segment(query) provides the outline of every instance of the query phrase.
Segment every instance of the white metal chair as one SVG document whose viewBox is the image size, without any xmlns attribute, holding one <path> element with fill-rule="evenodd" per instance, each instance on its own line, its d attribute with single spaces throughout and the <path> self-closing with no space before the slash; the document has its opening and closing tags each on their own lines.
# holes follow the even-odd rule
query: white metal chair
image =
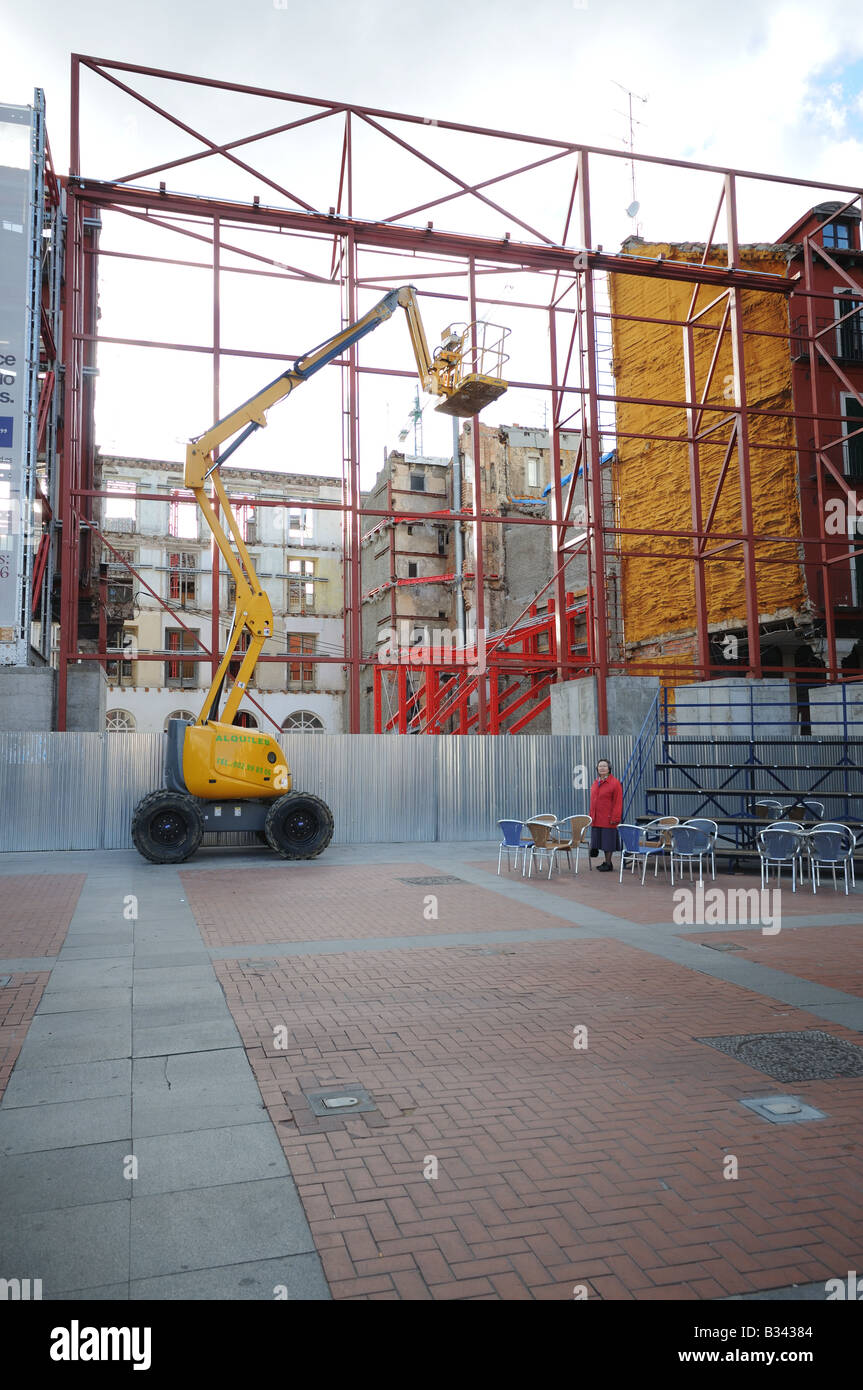
<svg viewBox="0 0 863 1390">
<path fill-rule="evenodd" d="M 853 864 L 853 857 L 855 842 L 853 834 L 847 827 L 831 829 L 819 827 L 807 833 L 806 842 L 812 878 L 813 894 L 821 884 L 821 868 L 828 868 L 832 870 L 834 892 L 837 888 L 836 875 L 837 865 L 841 865 L 843 870 L 845 895 L 849 894 L 849 864 Z"/>
<path fill-rule="evenodd" d="M 632 869 L 638 860 L 642 859 L 642 885 L 644 884 L 648 859 L 653 856 L 655 865 L 655 877 L 658 859 L 663 853 L 663 845 L 646 843 L 642 837 L 642 828 L 632 824 L 622 823 L 617 826 L 620 849 L 620 859 L 619 882 L 622 883 L 622 876 L 627 858 L 630 859 Z"/>
<path fill-rule="evenodd" d="M 821 822 L 813 829 L 835 831 L 849 834 L 852 844 L 852 850 L 849 862 L 852 887 L 856 885 L 854 855 L 863 847 L 863 830 L 855 832 L 853 828 L 841 822 Z"/>
<path fill-rule="evenodd" d="M 559 828 L 568 825 L 571 843 L 571 849 L 574 860 L 574 873 L 578 873 L 579 852 L 583 851 L 587 852 L 589 869 L 592 868 L 589 852 L 590 848 L 589 830 L 593 819 L 588 815 L 572 815 L 561 818 L 558 822 Z"/>
<path fill-rule="evenodd" d="M 510 819 L 505 819 L 498 822 L 503 837 L 500 842 L 497 873 L 500 874 L 503 853 L 506 851 L 508 870 L 512 869 L 511 854 L 515 853 L 515 867 L 517 871 L 519 853 L 523 851 L 525 855 L 531 842 L 523 838 L 524 823 L 520 820 Z"/>
<path fill-rule="evenodd" d="M 760 861 L 762 890 L 768 885 L 770 865 L 775 865 L 777 872 L 777 883 L 781 882 L 781 872 L 783 865 L 790 864 L 792 871 L 792 892 L 796 892 L 798 869 L 802 870 L 803 857 L 806 853 L 805 836 L 798 826 L 787 828 L 783 826 L 771 826 L 759 832 L 757 839 L 757 845 Z"/>
<path fill-rule="evenodd" d="M 659 862 L 662 862 L 664 873 L 667 873 L 665 851 L 670 850 L 670 832 L 673 828 L 681 823 L 679 817 L 672 815 L 667 815 L 650 820 L 643 828 L 644 839 L 649 843 L 656 843 L 663 852 L 657 859 L 655 867 L 655 875 L 656 877 Z"/>
<path fill-rule="evenodd" d="M 711 877 L 715 880 L 715 847 L 718 836 L 718 823 L 708 818 L 691 818 L 684 822 L 684 826 L 691 826 L 704 831 L 708 835 L 710 844 L 709 849 L 709 854 L 711 869 Z"/>
<path fill-rule="evenodd" d="M 795 820 L 781 820 L 772 823 L 766 828 L 770 830 L 790 831 L 800 836 L 800 852 L 798 858 L 797 871 L 801 882 L 805 881 L 808 862 L 808 852 L 806 842 L 806 834 L 800 822 Z"/>
<path fill-rule="evenodd" d="M 710 858 L 711 842 L 709 833 L 705 830 L 689 824 L 672 827 L 670 831 L 670 850 L 671 884 L 674 885 L 674 873 L 675 861 L 679 862 L 683 878 L 683 866 L 688 863 L 691 880 L 693 865 L 697 861 L 698 866 L 698 882 L 703 884 L 703 858 Z"/>
<path fill-rule="evenodd" d="M 538 858 L 540 868 L 546 855 L 549 860 L 548 878 L 551 877 L 557 855 L 563 853 L 567 855 L 570 868 L 572 867 L 571 854 L 572 842 L 554 834 L 559 825 L 555 817 L 551 817 L 551 825 L 544 816 L 542 819 L 533 819 L 526 822 L 526 827 L 532 838 L 532 842 L 528 847 L 528 867 L 527 876 L 531 878 L 534 859 Z"/>
</svg>

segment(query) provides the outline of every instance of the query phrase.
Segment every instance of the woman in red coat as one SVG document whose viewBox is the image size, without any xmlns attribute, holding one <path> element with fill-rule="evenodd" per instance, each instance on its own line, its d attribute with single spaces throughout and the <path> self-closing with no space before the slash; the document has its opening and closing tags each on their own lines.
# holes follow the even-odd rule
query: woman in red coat
<svg viewBox="0 0 863 1390">
<path fill-rule="evenodd" d="M 598 871 L 611 872 L 613 868 L 612 856 L 617 847 L 617 828 L 621 820 L 623 801 L 623 788 L 619 780 L 611 775 L 611 764 L 606 760 L 600 760 L 597 764 L 597 778 L 591 787 L 589 813 L 592 819 L 591 830 L 591 857 L 595 857 L 601 849 L 604 857 L 603 863 L 598 866 Z"/>
</svg>

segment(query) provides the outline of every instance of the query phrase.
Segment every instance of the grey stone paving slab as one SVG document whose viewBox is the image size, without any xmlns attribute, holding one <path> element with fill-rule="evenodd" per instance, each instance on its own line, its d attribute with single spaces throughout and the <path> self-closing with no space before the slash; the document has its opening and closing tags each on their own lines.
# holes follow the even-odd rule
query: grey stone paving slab
<svg viewBox="0 0 863 1390">
<path fill-rule="evenodd" d="M 129 1297 L 129 1286 L 126 1282 L 109 1285 L 104 1285 L 96 1288 L 86 1289 L 64 1290 L 63 1292 L 43 1293 L 43 1301 L 59 1301 L 80 1302 L 97 1301 L 127 1301 Z"/>
<path fill-rule="evenodd" d="M 127 1008 L 131 1006 L 132 992 L 131 986 L 116 985 L 91 988 L 83 987 L 79 989 L 62 989 L 44 993 L 39 1005 L 40 1017 L 45 1014 L 102 1010 L 106 1009 Z"/>
<path fill-rule="evenodd" d="M 206 950 L 201 946 L 196 951 L 183 947 L 175 951 L 167 951 L 161 948 L 153 952 L 137 952 L 133 958 L 134 971 L 149 973 L 163 969 L 166 978 L 177 978 L 177 972 L 188 970 L 196 970 L 209 979 L 209 960 Z"/>
<path fill-rule="evenodd" d="M 413 936 L 378 938 L 312 940 L 249 945 L 249 944 L 212 948 L 209 953 L 212 959 L 260 959 L 272 957 L 319 955 L 430 948 L 440 946 L 480 945 L 492 942 L 517 942 L 537 940 L 561 941 L 587 939 L 585 933 L 577 928 L 562 926 L 558 928 L 538 928 L 493 931 L 450 933 L 430 933 Z"/>
<path fill-rule="evenodd" d="M 131 1022 L 129 1010 L 113 1008 L 56 1014 L 37 1012 L 31 1023 L 21 1053 L 26 1066 L 53 1065 L 128 1057 L 131 1049 Z"/>
<path fill-rule="evenodd" d="M 115 923 L 110 926 L 106 925 L 99 931 L 96 924 L 91 920 L 86 923 L 86 927 L 76 929 L 73 924 L 67 931 L 64 947 L 85 948 L 89 946 L 101 946 L 112 944 L 125 948 L 132 945 L 133 940 L 133 933 L 131 928 L 121 931 L 117 930 Z M 125 954 L 125 950 L 117 954 Z"/>
<path fill-rule="evenodd" d="M 144 1011 L 186 1006 L 187 1011 L 194 1009 L 196 1018 L 198 1009 L 219 1005 L 223 1009 L 227 1007 L 224 994 L 218 981 L 214 979 L 210 968 L 209 979 L 200 978 L 191 981 L 177 980 L 151 982 L 137 975 L 134 980 L 133 1005 L 136 1017 L 136 1025 L 141 1022 L 141 1017 Z"/>
<path fill-rule="evenodd" d="M 124 1160 L 130 1151 L 131 1141 L 125 1138 L 122 1142 L 85 1144 L 72 1148 L 56 1148 L 44 1151 L 0 1157 L 0 1191 L 4 1213 L 84 1206 L 104 1202 L 128 1200 L 133 1194 L 133 1183 L 123 1176 Z"/>
<path fill-rule="evenodd" d="M 23 1052 L 13 1072 L 3 1097 L 1 1113 L 7 1109 L 66 1101 L 82 1101 L 106 1096 L 129 1095 L 131 1083 L 131 1058 L 116 1059 L 49 1067 L 40 1065 L 27 1067 Z"/>
<path fill-rule="evenodd" d="M 44 956 L 40 957 L 18 958 L 6 958 L 0 957 L 0 973 L 28 973 L 51 971 L 57 962 L 58 956 Z"/>
<path fill-rule="evenodd" d="M 226 1087 L 219 1093 L 208 1093 L 201 1096 L 186 1094 L 181 1098 L 159 1099 L 153 1097 L 133 1100 L 132 1132 L 134 1137 L 174 1134 L 204 1129 L 256 1124 L 271 1124 L 267 1110 L 259 1094 L 254 1099 L 247 1087 L 243 1086 L 234 1088 Z"/>
<path fill-rule="evenodd" d="M 208 1052 L 136 1059 L 133 1064 L 132 1124 L 134 1137 L 170 1134 L 228 1126 L 271 1123 L 244 1050 L 237 1047 Z"/>
<path fill-rule="evenodd" d="M 138 1159 L 138 1176 L 132 1187 L 133 1200 L 146 1195 L 287 1176 L 289 1171 L 284 1153 L 272 1125 L 253 1123 L 246 1125 L 232 1125 L 214 1129 L 179 1132 L 167 1135 L 136 1138 L 133 1151 Z"/>
<path fill-rule="evenodd" d="M 128 957 L 88 960 L 66 961 L 61 957 L 54 966 L 49 984 L 52 989 L 105 986 L 118 984 L 124 986 L 132 983 L 132 958 Z"/>
<path fill-rule="evenodd" d="M 132 958 L 133 950 L 131 942 L 127 943 L 106 943 L 101 945 L 92 942 L 85 945 L 78 946 L 72 943 L 65 944 L 62 953 L 62 960 L 64 964 L 108 959 Z"/>
<path fill-rule="evenodd" d="M 131 1277 L 136 1280 L 154 1276 L 224 1266 L 225 1252 L 230 1250 L 234 1263 L 245 1263 L 314 1251 L 312 1238 L 292 1178 L 276 1178 L 138 1198 L 132 1202 Z"/>
<path fill-rule="evenodd" d="M 136 1038 L 141 1029 L 160 1029 L 179 1025 L 220 1023 L 231 1016 L 221 991 L 214 1000 L 212 996 L 201 1003 L 195 996 L 178 1002 L 157 1002 L 147 999 L 139 1000 L 137 989 L 133 997 L 133 1026 Z"/>
<path fill-rule="evenodd" d="M 159 931 L 143 929 L 136 930 L 134 939 L 136 951 L 148 950 L 183 951 L 201 947 L 199 930 L 179 930 L 172 927 Z M 178 911 L 189 911 L 185 907 Z"/>
<path fill-rule="evenodd" d="M 226 1009 L 224 1018 L 197 1022 L 193 1018 L 188 1022 L 149 1027 L 135 1024 L 132 1053 L 133 1057 L 160 1056 L 181 1052 L 214 1050 L 233 1047 L 240 1043 L 240 1034 Z"/>
<path fill-rule="evenodd" d="M 240 1301 L 275 1301 L 277 1290 L 286 1289 L 288 1301 L 328 1301 L 331 1297 L 317 1254 L 298 1254 L 277 1259 L 224 1266 L 187 1273 L 131 1281 L 129 1297 L 133 1300 L 195 1301 L 200 1300 Z"/>
<path fill-rule="evenodd" d="M 809 1011 L 818 1017 L 857 1031 L 863 1032 L 863 999 L 852 1000 L 846 1002 L 830 1003 L 820 1003 L 816 1006 L 809 1006 Z"/>
<path fill-rule="evenodd" d="M 26 1153 L 128 1139 L 131 1134 L 131 1107 L 128 1095 L 119 1095 L 98 1098 L 0 1109 L 0 1154 Z"/>
<path fill-rule="evenodd" d="M 3 1223 L 3 1267 L 20 1272 L 16 1277 L 42 1278 L 44 1298 L 51 1298 L 71 1289 L 84 1290 L 127 1281 L 129 1274 L 129 1241 L 131 1200 L 13 1215 Z"/>
</svg>

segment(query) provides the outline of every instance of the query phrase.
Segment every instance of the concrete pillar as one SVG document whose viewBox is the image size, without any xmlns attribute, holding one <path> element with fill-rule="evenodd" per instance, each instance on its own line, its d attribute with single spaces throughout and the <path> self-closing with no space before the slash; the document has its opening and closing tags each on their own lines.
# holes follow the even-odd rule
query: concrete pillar
<svg viewBox="0 0 863 1390">
<path fill-rule="evenodd" d="M 594 736 L 598 735 L 596 678 L 591 676 L 550 686 L 551 733 L 556 734 Z M 608 720 L 609 735 L 638 735 L 658 688 L 658 678 L 652 677 L 611 676 L 607 682 Z"/>
<path fill-rule="evenodd" d="M 107 679 L 99 663 L 90 661 L 68 666 L 67 704 L 67 731 L 102 732 L 105 727 Z"/>
<path fill-rule="evenodd" d="M 0 666 L 0 732 L 50 732 L 54 727 L 56 672 L 48 666 L 30 666 L 24 667 Z"/>
</svg>

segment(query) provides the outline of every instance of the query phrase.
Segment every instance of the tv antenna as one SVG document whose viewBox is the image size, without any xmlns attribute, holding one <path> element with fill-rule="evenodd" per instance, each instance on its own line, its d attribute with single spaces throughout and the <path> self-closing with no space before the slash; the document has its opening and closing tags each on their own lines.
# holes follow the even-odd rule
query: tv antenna
<svg viewBox="0 0 863 1390">
<path fill-rule="evenodd" d="M 623 143 L 630 150 L 631 201 L 626 210 L 626 214 L 635 221 L 635 234 L 640 235 L 641 225 L 636 221 L 640 207 L 636 194 L 636 184 L 634 154 L 634 135 L 635 127 L 644 124 L 633 116 L 633 99 L 645 104 L 648 100 L 647 96 L 643 96 L 624 86 L 614 79 L 609 79 L 624 92 L 628 100 L 628 111 L 617 111 L 628 121 L 629 139 L 624 136 Z"/>
</svg>

